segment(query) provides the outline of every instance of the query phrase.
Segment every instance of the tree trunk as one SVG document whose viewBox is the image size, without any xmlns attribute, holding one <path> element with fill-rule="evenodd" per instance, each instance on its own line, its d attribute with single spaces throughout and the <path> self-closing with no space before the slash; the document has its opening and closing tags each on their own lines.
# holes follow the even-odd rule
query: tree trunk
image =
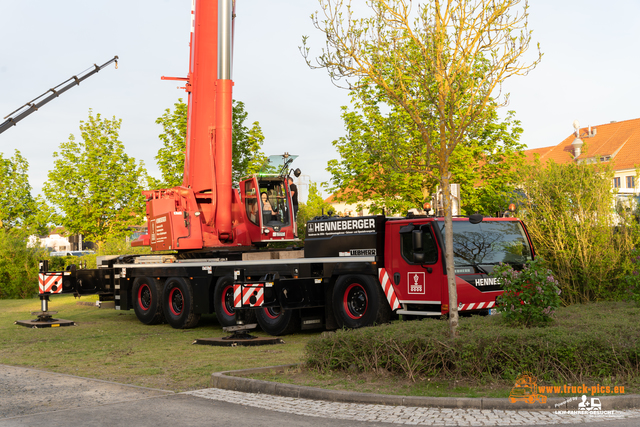
<svg viewBox="0 0 640 427">
<path fill-rule="evenodd" d="M 457 328 L 459 323 L 458 308 L 458 302 L 455 271 L 453 249 L 452 211 L 451 193 L 450 188 L 450 178 L 448 174 L 444 174 L 441 179 L 443 195 L 443 199 L 445 214 L 445 256 L 448 288 L 449 300 L 449 323 L 450 337 L 454 338 L 458 336 Z"/>
</svg>

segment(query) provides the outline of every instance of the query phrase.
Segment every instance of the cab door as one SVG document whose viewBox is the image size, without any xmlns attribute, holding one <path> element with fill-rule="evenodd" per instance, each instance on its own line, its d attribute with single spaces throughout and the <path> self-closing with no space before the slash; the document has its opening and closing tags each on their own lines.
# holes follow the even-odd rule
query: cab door
<svg viewBox="0 0 640 427">
<path fill-rule="evenodd" d="M 434 231 L 430 223 L 424 222 L 418 223 L 414 220 L 388 221 L 389 228 L 386 233 L 386 239 L 385 264 L 389 278 L 393 284 L 400 303 L 405 304 L 419 305 L 424 307 L 407 307 L 416 310 L 423 310 L 430 306 L 438 306 L 442 304 L 441 286 L 443 274 L 442 259 L 442 254 L 437 242 Z"/>
<path fill-rule="evenodd" d="M 260 205 L 257 179 L 254 177 L 250 178 L 240 182 L 241 197 L 244 205 L 243 214 L 249 235 L 252 242 L 260 241 L 262 230 L 262 214 Z"/>
</svg>

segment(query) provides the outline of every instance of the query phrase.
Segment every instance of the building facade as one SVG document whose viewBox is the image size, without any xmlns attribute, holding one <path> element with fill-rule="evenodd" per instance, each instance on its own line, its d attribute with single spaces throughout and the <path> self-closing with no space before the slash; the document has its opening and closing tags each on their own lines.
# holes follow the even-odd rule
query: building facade
<svg viewBox="0 0 640 427">
<path fill-rule="evenodd" d="M 528 160 L 532 162 L 537 155 L 543 163 L 550 160 L 560 164 L 572 162 L 596 162 L 611 163 L 615 172 L 612 181 L 612 189 L 616 190 L 618 197 L 638 197 L 640 190 L 638 173 L 640 172 L 640 119 L 612 122 L 595 126 L 581 127 L 574 121 L 574 127 L 575 131 L 556 146 L 538 148 L 524 151 Z"/>
</svg>

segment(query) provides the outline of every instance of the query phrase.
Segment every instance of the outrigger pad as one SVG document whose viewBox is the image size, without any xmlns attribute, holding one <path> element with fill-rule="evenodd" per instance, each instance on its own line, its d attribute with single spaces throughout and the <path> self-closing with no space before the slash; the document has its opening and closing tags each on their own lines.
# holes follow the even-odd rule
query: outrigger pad
<svg viewBox="0 0 640 427">
<path fill-rule="evenodd" d="M 53 314 L 57 314 L 57 312 L 32 312 L 31 314 L 37 315 L 37 319 L 29 320 L 23 320 L 15 321 L 14 324 L 27 327 L 34 328 L 60 327 L 67 326 L 74 326 L 77 324 L 70 320 L 60 319 L 56 319 L 52 317 Z"/>
<path fill-rule="evenodd" d="M 228 346 L 232 347 L 241 346 L 258 346 L 263 345 L 284 344 L 284 341 L 278 337 L 252 337 L 248 339 L 246 338 L 235 338 L 232 336 L 227 337 L 197 339 L 192 344 L 219 346 Z"/>
<path fill-rule="evenodd" d="M 238 325 L 226 327 L 222 327 L 224 332 L 229 332 L 232 334 L 226 337 L 214 338 L 197 339 L 192 343 L 194 344 L 220 346 L 229 346 L 233 347 L 238 346 L 253 346 L 279 344 L 284 344 L 283 340 L 277 337 L 259 337 L 250 335 L 249 331 L 256 328 L 258 324 L 247 324 L 245 325 Z"/>
</svg>

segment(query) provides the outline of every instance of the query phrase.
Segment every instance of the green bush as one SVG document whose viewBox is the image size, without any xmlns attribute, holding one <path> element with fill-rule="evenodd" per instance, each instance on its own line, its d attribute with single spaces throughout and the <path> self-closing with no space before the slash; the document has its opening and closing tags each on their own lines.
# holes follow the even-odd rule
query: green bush
<svg viewBox="0 0 640 427">
<path fill-rule="evenodd" d="M 629 269 L 630 253 L 640 238 L 640 228 L 636 219 L 627 209 L 616 209 L 615 195 L 611 190 L 613 171 L 611 163 L 579 163 L 557 164 L 551 161 L 544 163 L 538 161 L 522 170 L 522 184 L 523 196 L 520 201 L 518 215 L 525 220 L 537 254 L 543 257 L 559 282 L 562 290 L 562 300 L 565 305 L 595 301 L 622 299 L 626 291 L 625 275 Z"/>
<path fill-rule="evenodd" d="M 640 305 L 640 250 L 636 249 L 630 254 L 631 264 L 624 279 L 626 286 L 626 294 L 627 300 L 631 300 L 636 302 L 636 304 Z"/>
<path fill-rule="evenodd" d="M 544 267 L 541 258 L 527 262 L 521 271 L 514 270 L 510 264 L 500 264 L 494 269 L 492 275 L 500 280 L 504 293 L 497 298 L 497 310 L 502 314 L 505 321 L 512 325 L 522 325 L 526 327 L 540 326 L 551 321 L 554 313 L 560 305 L 560 297 L 561 291 L 555 278 L 550 270 Z"/>
<path fill-rule="evenodd" d="M 554 324 L 544 328 L 516 328 L 505 325 L 500 315 L 469 318 L 459 324 L 460 337 L 452 341 L 448 336 L 447 321 L 428 319 L 410 322 L 397 321 L 391 324 L 354 330 L 342 330 L 312 338 L 306 348 L 306 363 L 308 367 L 322 371 L 356 369 L 362 372 L 386 371 L 414 380 L 429 377 L 436 377 L 449 380 L 514 381 L 520 373 L 527 371 L 548 382 L 587 382 L 591 379 L 630 384 L 640 379 L 640 307 L 623 301 L 583 305 L 579 304 L 559 309 Z"/>
<path fill-rule="evenodd" d="M 44 252 L 41 248 L 33 248 L 27 247 L 27 235 L 17 230 L 10 230 L 0 229 L 0 298 L 4 299 L 11 298 L 28 298 L 32 297 L 38 293 L 38 282 L 39 260 L 46 256 Z"/>
</svg>

